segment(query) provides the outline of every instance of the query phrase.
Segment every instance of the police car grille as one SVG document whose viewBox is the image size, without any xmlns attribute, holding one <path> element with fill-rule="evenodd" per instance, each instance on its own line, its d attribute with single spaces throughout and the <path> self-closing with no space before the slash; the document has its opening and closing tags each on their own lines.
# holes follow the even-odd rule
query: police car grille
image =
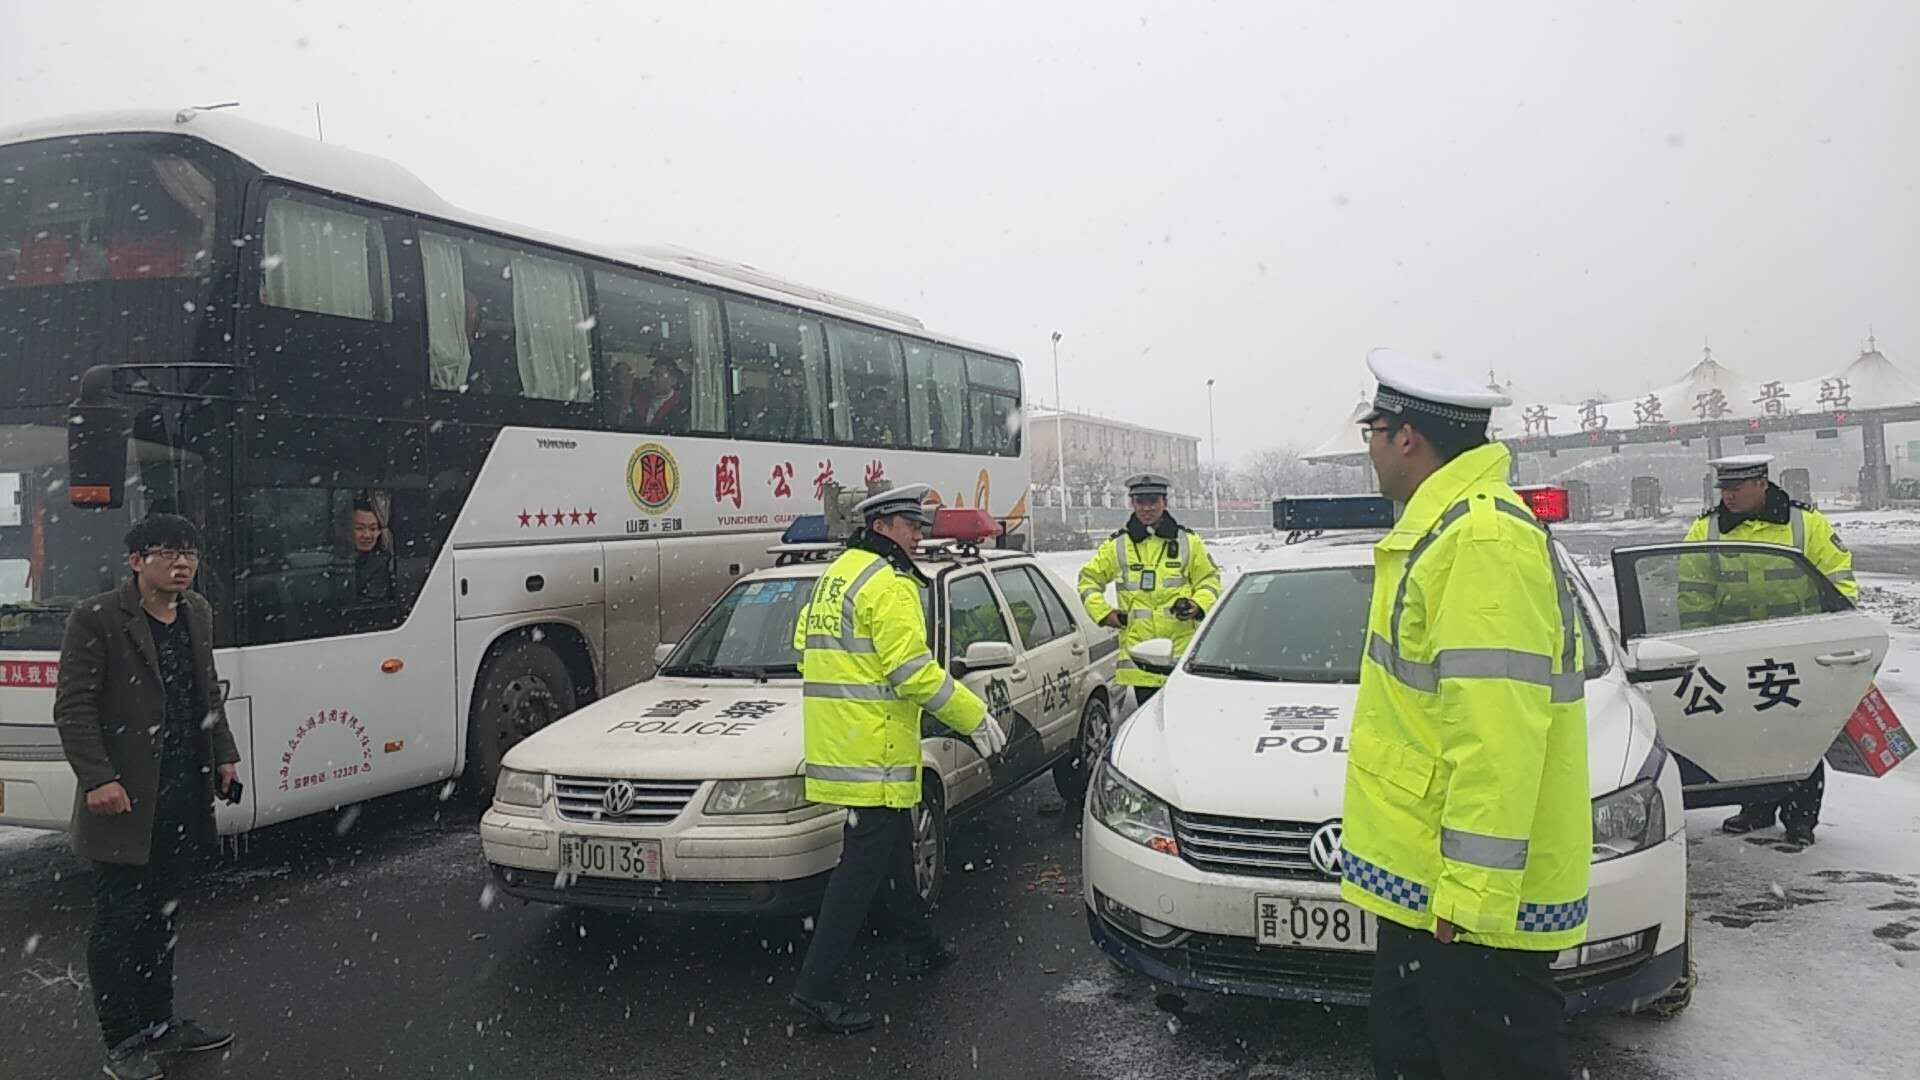
<svg viewBox="0 0 1920 1080">
<path fill-rule="evenodd" d="M 625 814 L 617 816 L 607 813 L 603 800 L 606 791 L 615 781 L 610 779 L 561 776 L 555 779 L 555 795 L 560 817 L 566 820 L 611 824 L 662 825 L 671 822 L 684 810 L 701 785 L 703 781 L 683 781 L 631 780 L 636 796 L 632 809 Z"/>
<path fill-rule="evenodd" d="M 1248 876 L 1316 880 L 1329 878 L 1314 866 L 1309 855 L 1310 840 L 1321 823 L 1277 821 L 1177 812 L 1172 817 L 1181 857 L 1198 868 L 1212 872 Z"/>
</svg>

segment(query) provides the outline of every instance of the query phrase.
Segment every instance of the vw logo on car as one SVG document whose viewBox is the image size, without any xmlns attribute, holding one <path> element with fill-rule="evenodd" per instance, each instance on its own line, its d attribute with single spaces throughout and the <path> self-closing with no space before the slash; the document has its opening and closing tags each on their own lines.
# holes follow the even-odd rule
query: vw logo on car
<svg viewBox="0 0 1920 1080">
<path fill-rule="evenodd" d="M 603 793 L 602 799 L 603 809 L 608 816 L 621 817 L 629 813 L 637 802 L 637 792 L 632 783 L 626 780 L 614 780 Z"/>
<path fill-rule="evenodd" d="M 1341 847 L 1342 827 L 1340 821 L 1333 821 L 1322 825 L 1310 838 L 1308 854 L 1311 861 L 1316 868 L 1330 877 L 1339 878 L 1341 874 Z"/>
</svg>

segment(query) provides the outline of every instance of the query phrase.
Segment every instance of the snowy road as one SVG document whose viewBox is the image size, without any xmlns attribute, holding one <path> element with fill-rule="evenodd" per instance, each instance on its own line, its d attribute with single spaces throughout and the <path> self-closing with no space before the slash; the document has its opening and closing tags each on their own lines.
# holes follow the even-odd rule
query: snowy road
<svg viewBox="0 0 1920 1080">
<path fill-rule="evenodd" d="M 175 1070 L 181 1077 L 484 1077 L 943 1076 L 1155 1078 L 1357 1077 L 1367 1075 L 1363 1012 L 1203 998 L 1179 1016 L 1165 1010 L 1151 986 L 1115 972 L 1089 943 L 1081 908 L 1075 823 L 1044 811 L 1052 795 L 1044 780 L 978 818 L 954 840 L 941 926 L 966 953 L 961 965 L 924 983 L 894 976 L 884 942 L 865 945 L 853 963 L 887 1024 L 855 1039 L 831 1039 L 794 1026 L 781 1004 L 806 940 L 798 921 L 693 921 L 578 914 L 491 897 L 471 824 L 427 795 L 369 806 L 341 836 L 325 821 L 263 832 L 244 861 L 215 870 L 189 903 L 179 970 L 183 1006 L 240 1030 L 232 1057 Z M 1671 1023 L 1604 1017 L 1575 1027 L 1575 1059 L 1590 1077 L 1671 1080 L 1908 1075 L 1879 1048 L 1900 1042 L 1881 1019 L 1920 996 L 1920 766 L 1879 781 L 1832 775 L 1819 845 L 1799 855 L 1713 831 L 1724 810 L 1689 815 L 1700 985 L 1692 1010 Z M 89 1076 L 99 1068 L 83 965 L 89 878 L 55 836 L 0 832 L 0 1077 Z M 1865 574 L 1863 603 L 1893 625 L 1898 640 L 1880 683 L 1909 721 L 1920 720 L 1920 581 Z M 1229 576 L 1284 557 L 1269 537 L 1215 544 Z M 1070 582 L 1082 554 L 1045 556 Z M 1588 568 L 1604 596 L 1605 558 Z"/>
</svg>

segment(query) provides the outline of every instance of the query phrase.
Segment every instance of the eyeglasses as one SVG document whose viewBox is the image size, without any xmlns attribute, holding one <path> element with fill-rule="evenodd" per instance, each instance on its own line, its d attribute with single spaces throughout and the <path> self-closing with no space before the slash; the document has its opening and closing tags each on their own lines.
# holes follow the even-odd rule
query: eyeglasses
<svg viewBox="0 0 1920 1080">
<path fill-rule="evenodd" d="M 142 553 L 144 557 L 156 559 L 165 563 L 171 563 L 184 560 L 189 563 L 197 563 L 200 559 L 200 551 L 193 549 L 180 549 L 161 547 L 148 549 Z"/>
<path fill-rule="evenodd" d="M 1394 430 L 1393 425 L 1375 425 L 1362 423 L 1360 427 L 1360 434 L 1363 444 L 1370 445 L 1373 435 L 1382 432 L 1390 432 Z"/>
</svg>

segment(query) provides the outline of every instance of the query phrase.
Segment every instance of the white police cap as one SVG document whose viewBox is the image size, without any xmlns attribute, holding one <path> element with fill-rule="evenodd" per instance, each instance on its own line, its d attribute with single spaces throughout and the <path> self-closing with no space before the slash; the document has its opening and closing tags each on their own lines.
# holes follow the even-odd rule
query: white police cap
<svg viewBox="0 0 1920 1080">
<path fill-rule="evenodd" d="M 904 485 L 872 496 L 858 503 L 855 508 L 865 523 L 870 524 L 879 518 L 894 515 L 903 515 L 917 521 L 924 527 L 932 526 L 932 516 L 923 503 L 931 487 L 925 483 Z"/>
<path fill-rule="evenodd" d="M 1166 475 L 1152 473 L 1140 473 L 1127 478 L 1125 485 L 1130 496 L 1165 496 L 1170 492 L 1171 482 Z"/>
<path fill-rule="evenodd" d="M 1707 463 L 1717 471 L 1717 483 L 1721 486 L 1733 486 L 1751 479 L 1765 479 L 1768 475 L 1768 467 L 1774 456 L 1769 454 L 1746 454 L 1727 456 L 1711 460 Z"/>
<path fill-rule="evenodd" d="M 1405 418 L 1411 415 L 1420 415 L 1467 427 L 1487 425 L 1494 408 L 1511 404 L 1511 399 L 1499 391 L 1476 383 L 1434 363 L 1390 349 L 1378 348 L 1369 352 L 1366 364 L 1379 383 L 1372 409 L 1362 420 L 1370 421 L 1388 415 Z"/>
</svg>

